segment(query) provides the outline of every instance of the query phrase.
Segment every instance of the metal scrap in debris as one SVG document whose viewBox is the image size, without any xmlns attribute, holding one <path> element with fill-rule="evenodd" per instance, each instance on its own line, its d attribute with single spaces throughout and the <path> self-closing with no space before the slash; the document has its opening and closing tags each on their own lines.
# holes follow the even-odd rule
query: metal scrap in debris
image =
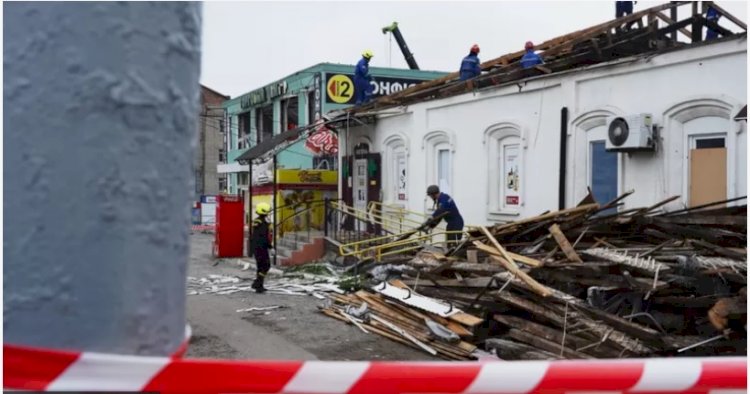
<svg viewBox="0 0 750 394">
<path fill-rule="evenodd" d="M 371 288 L 384 296 L 400 301 L 408 305 L 445 317 L 463 312 L 451 305 L 436 299 L 420 295 L 409 289 L 404 289 L 393 286 L 385 282 Z"/>
<path fill-rule="evenodd" d="M 236 310 L 237 313 L 245 312 L 260 311 L 267 311 L 277 309 L 284 308 L 284 306 L 276 305 L 272 306 L 262 307 L 253 307 L 241 309 Z"/>
</svg>

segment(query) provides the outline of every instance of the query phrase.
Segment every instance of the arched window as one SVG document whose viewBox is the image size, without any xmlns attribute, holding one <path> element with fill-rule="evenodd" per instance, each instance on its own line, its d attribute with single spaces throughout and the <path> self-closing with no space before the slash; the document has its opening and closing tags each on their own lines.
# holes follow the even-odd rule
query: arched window
<svg viewBox="0 0 750 394">
<path fill-rule="evenodd" d="M 387 203 L 406 203 L 408 200 L 408 179 L 409 174 L 408 163 L 408 138 L 399 133 L 386 137 L 383 143 L 385 148 L 384 167 L 384 198 Z"/>
<path fill-rule="evenodd" d="M 740 148 L 735 130 L 736 126 L 731 117 L 737 106 L 718 98 L 703 98 L 685 101 L 670 108 L 664 113 L 665 125 L 662 134 L 665 146 L 665 164 L 666 170 L 665 187 L 669 194 L 678 194 L 682 196 L 682 204 L 689 206 L 694 206 L 737 196 L 738 150 L 747 148 Z"/>
<path fill-rule="evenodd" d="M 568 205 L 577 203 L 587 195 L 590 188 L 597 202 L 604 204 L 616 198 L 620 192 L 622 181 L 622 157 L 619 153 L 606 150 L 606 141 L 608 137 L 607 118 L 619 114 L 619 109 L 599 109 L 586 112 L 574 119 L 572 123 L 568 152 L 569 178 L 568 184 L 569 188 L 566 198 Z"/>
<path fill-rule="evenodd" d="M 426 163 L 427 185 L 434 184 L 438 185 L 442 191 L 448 194 L 452 194 L 453 178 L 453 156 L 455 149 L 455 139 L 453 133 L 441 130 L 431 132 L 425 135 L 422 146 L 425 151 Z"/>
<path fill-rule="evenodd" d="M 524 187 L 523 159 L 520 127 L 512 123 L 501 123 L 492 126 L 485 131 L 484 142 L 486 146 L 488 162 L 488 206 L 490 214 L 506 214 L 517 215 L 522 205 L 522 191 Z"/>
</svg>

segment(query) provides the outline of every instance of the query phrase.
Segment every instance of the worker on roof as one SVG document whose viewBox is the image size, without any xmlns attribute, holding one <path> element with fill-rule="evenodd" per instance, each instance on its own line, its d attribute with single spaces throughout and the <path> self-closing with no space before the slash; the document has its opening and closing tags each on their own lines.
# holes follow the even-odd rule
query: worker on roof
<svg viewBox="0 0 750 394">
<path fill-rule="evenodd" d="M 268 222 L 267 217 L 271 210 L 270 204 L 262 202 L 256 205 L 256 212 L 258 216 L 253 222 L 251 237 L 251 250 L 255 258 L 257 271 L 255 280 L 251 286 L 258 293 L 262 293 L 266 291 L 264 284 L 265 277 L 270 268 L 270 257 L 269 252 L 273 247 L 271 239 L 271 231 L 269 228 L 270 223 Z"/>
<path fill-rule="evenodd" d="M 718 24 L 718 22 L 721 16 L 717 10 L 713 7 L 709 6 L 706 12 L 706 20 L 713 22 Z M 707 30 L 705 40 L 710 40 L 718 38 L 719 32 L 709 27 Z"/>
<path fill-rule="evenodd" d="M 354 74 L 355 102 L 356 105 L 364 104 L 370 101 L 372 94 L 372 85 L 369 83 L 372 81 L 372 77 L 369 72 L 369 61 L 373 56 L 373 52 L 370 50 L 366 50 L 362 52 L 362 57 L 356 65 Z"/>
<path fill-rule="evenodd" d="M 629 15 L 633 13 L 633 9 L 634 3 L 638 3 L 637 2 L 631 1 L 616 1 L 616 18 L 618 18 Z"/>
<path fill-rule="evenodd" d="M 470 52 L 467 56 L 463 58 L 460 68 L 460 80 L 464 81 L 475 77 L 481 75 L 480 61 L 478 57 L 478 53 L 480 52 L 480 48 L 476 43 L 471 47 Z"/>
<path fill-rule="evenodd" d="M 526 41 L 525 48 L 526 52 L 521 59 L 520 62 L 523 69 L 528 69 L 540 64 L 544 64 L 543 60 L 539 55 L 534 52 L 534 44 L 530 41 Z"/>
<path fill-rule="evenodd" d="M 455 247 L 462 238 L 462 233 L 459 232 L 463 230 L 464 224 L 463 219 L 453 199 L 448 194 L 442 193 L 437 185 L 430 185 L 427 189 L 427 195 L 433 200 L 435 209 L 430 219 L 427 223 L 430 228 L 436 227 L 443 218 L 447 224 L 446 229 L 449 233 L 446 236 L 447 244 L 449 248 Z"/>
</svg>

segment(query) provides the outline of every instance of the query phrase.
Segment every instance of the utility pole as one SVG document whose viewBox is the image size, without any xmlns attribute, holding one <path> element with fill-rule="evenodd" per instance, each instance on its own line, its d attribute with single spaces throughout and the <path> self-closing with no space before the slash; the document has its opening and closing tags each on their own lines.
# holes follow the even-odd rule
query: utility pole
<svg viewBox="0 0 750 394">
<path fill-rule="evenodd" d="M 19 2 L 4 4 L 5 41 L 4 198 L 4 341 L 11 344 L 96 352 L 165 356 L 173 353 L 185 337 L 186 266 L 188 261 L 193 159 L 199 99 L 201 3 L 180 2 L 68 3 Z"/>
</svg>

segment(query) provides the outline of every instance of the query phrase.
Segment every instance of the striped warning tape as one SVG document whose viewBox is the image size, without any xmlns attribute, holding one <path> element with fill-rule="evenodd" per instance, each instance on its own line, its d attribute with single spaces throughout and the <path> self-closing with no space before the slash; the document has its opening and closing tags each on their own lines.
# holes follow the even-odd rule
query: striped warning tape
<svg viewBox="0 0 750 394">
<path fill-rule="evenodd" d="M 366 362 L 238 361 L 129 356 L 85 352 L 77 353 L 4 345 L 4 387 L 8 389 L 43 390 L 83 390 L 195 392 L 312 393 L 579 393 L 587 392 L 628 393 L 707 393 L 716 394 L 745 393 L 747 388 L 747 359 L 742 357 L 555 361 L 473 362 Z"/>
</svg>

